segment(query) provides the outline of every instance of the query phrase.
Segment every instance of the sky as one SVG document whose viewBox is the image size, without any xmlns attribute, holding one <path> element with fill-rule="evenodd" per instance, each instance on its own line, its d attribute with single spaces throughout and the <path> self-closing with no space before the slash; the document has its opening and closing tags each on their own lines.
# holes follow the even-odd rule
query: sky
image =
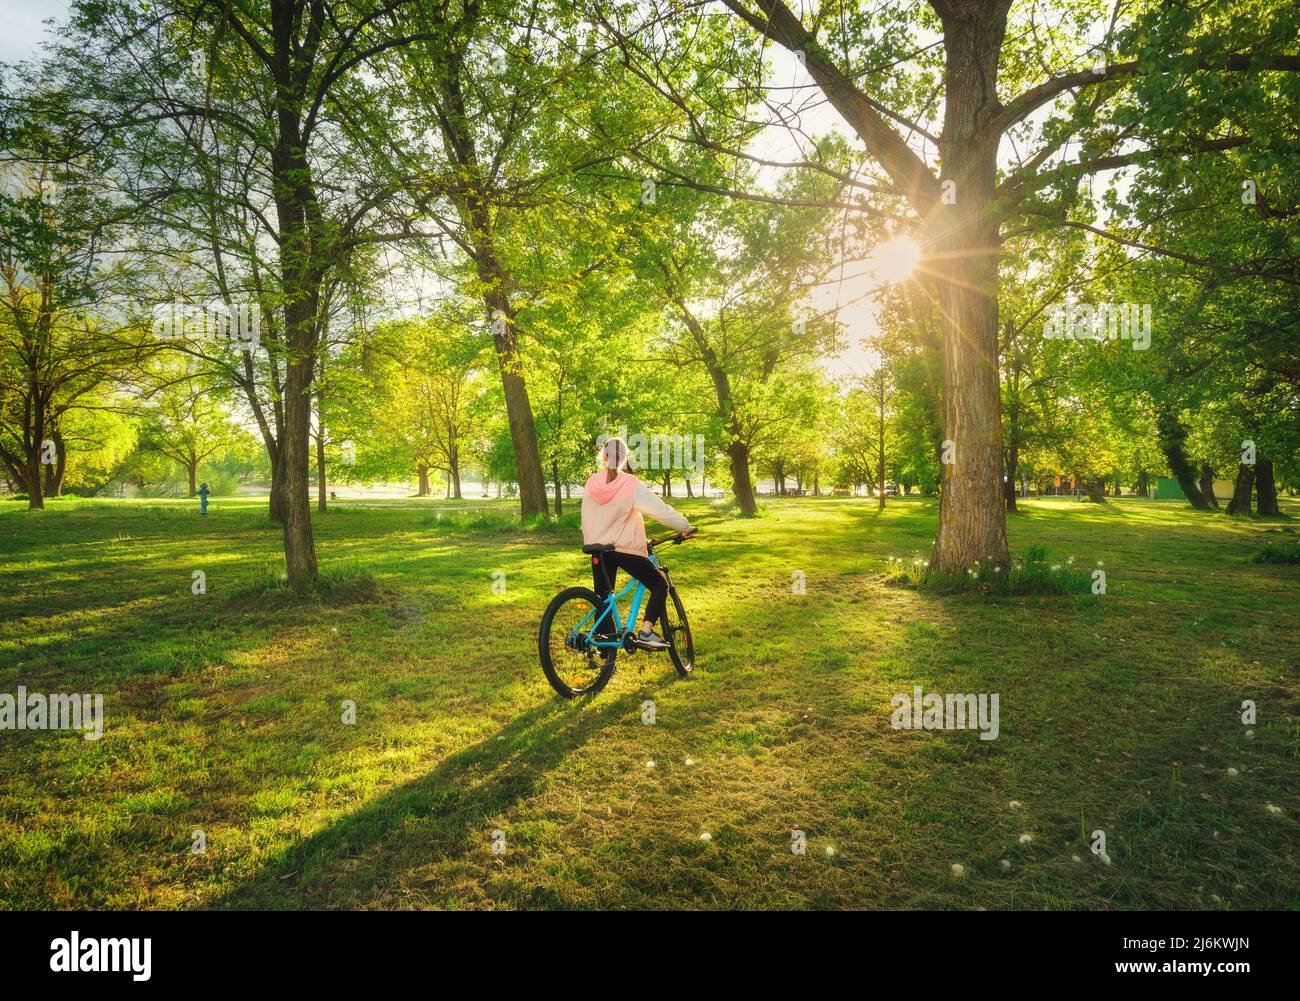
<svg viewBox="0 0 1300 1001">
<path fill-rule="evenodd" d="M 65 16 L 69 4 L 63 0 L 0 0 L 0 62 L 13 62 L 36 55 L 38 45 L 45 35 L 47 28 L 42 22 L 48 18 Z"/>
</svg>

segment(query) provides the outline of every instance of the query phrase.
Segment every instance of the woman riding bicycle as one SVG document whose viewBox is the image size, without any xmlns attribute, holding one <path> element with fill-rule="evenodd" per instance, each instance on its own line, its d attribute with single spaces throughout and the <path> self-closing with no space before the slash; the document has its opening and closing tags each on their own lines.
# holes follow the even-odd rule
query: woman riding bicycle
<svg viewBox="0 0 1300 1001">
<path fill-rule="evenodd" d="M 628 447 L 621 438 L 607 438 L 599 456 L 603 468 L 585 483 L 581 517 L 584 545 L 613 545 L 613 549 L 601 554 L 606 572 L 593 560 L 593 576 L 597 595 L 602 601 L 613 585 L 618 569 L 624 569 L 650 592 L 642 627 L 636 637 L 641 646 L 652 649 L 667 649 L 668 645 L 654 630 L 662 617 L 668 592 L 668 584 L 662 573 L 650 560 L 643 516 L 647 515 L 687 537 L 694 532 L 687 519 L 657 497 L 627 469 Z"/>
</svg>

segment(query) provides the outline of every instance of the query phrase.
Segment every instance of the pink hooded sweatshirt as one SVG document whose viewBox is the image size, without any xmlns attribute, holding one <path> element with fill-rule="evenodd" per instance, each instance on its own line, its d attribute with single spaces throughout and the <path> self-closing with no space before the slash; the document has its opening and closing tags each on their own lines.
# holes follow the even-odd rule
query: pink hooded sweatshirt
<svg viewBox="0 0 1300 1001">
<path fill-rule="evenodd" d="M 643 514 L 679 532 L 689 531 L 689 521 L 670 507 L 654 494 L 632 474 L 622 471 L 612 480 L 606 481 L 606 472 L 602 470 L 591 476 L 585 484 L 581 515 L 584 544 L 613 544 L 618 552 L 644 556 L 649 555 Z"/>
</svg>

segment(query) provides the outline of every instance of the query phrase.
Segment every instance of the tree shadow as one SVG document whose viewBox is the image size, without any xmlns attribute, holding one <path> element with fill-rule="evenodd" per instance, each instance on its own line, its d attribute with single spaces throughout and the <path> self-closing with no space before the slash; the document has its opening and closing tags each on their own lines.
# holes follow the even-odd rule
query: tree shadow
<svg viewBox="0 0 1300 1001">
<path fill-rule="evenodd" d="M 536 792 L 547 773 L 609 724 L 637 708 L 644 692 L 634 690 L 616 699 L 562 701 L 557 698 L 520 714 L 496 734 L 446 757 L 433 771 L 389 791 L 269 860 L 262 869 L 205 906 L 217 909 L 332 907 L 354 907 L 399 882 L 402 873 L 438 862 L 490 854 L 492 832 L 486 821 Z"/>
</svg>

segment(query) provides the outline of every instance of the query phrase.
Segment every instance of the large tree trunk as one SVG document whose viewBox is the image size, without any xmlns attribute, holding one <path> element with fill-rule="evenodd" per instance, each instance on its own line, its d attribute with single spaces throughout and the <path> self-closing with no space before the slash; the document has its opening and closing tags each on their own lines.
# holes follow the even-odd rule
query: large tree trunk
<svg viewBox="0 0 1300 1001">
<path fill-rule="evenodd" d="M 44 441 L 46 429 L 45 412 L 40 395 L 41 389 L 34 375 L 29 382 L 29 400 L 32 401 L 33 419 L 26 455 L 27 467 L 28 502 L 29 509 L 44 509 L 42 457 L 44 450 Z"/>
<path fill-rule="evenodd" d="M 1090 502 L 1102 504 L 1107 503 L 1106 498 L 1105 478 L 1092 478 L 1082 482 L 1083 486 Z"/>
<path fill-rule="evenodd" d="M 283 536 L 287 575 L 290 586 L 299 591 L 307 590 L 317 580 L 317 566 L 311 522 L 308 482 L 311 396 L 309 390 L 314 364 L 309 355 L 292 363 L 286 372 L 285 431 L 282 443 L 283 515 Z"/>
<path fill-rule="evenodd" d="M 459 456 L 457 447 L 453 444 L 449 450 L 449 459 L 450 475 L 453 491 L 453 497 L 456 499 L 462 499 L 462 492 Z"/>
<path fill-rule="evenodd" d="M 562 515 L 562 485 L 560 479 L 560 473 L 558 461 L 553 460 L 552 467 L 552 476 L 554 492 L 554 513 L 557 518 Z"/>
<path fill-rule="evenodd" d="M 479 272 L 488 287 L 485 298 L 500 370 L 518 477 L 521 515 L 527 517 L 547 514 L 546 493 L 534 419 L 523 371 L 513 311 L 503 288 L 504 278 L 493 256 L 486 261 L 480 251 Z"/>
<path fill-rule="evenodd" d="M 946 57 L 943 129 L 937 145 L 942 174 L 937 185 L 926 167 L 881 117 L 875 105 L 828 58 L 821 46 L 809 46 L 808 29 L 785 4 L 759 2 L 765 20 L 746 18 L 792 51 L 803 52 L 809 73 L 925 220 L 923 266 L 937 295 L 943 351 L 942 435 L 955 444 L 955 461 L 944 465 L 938 528 L 932 559 L 936 569 L 946 573 L 965 569 L 978 560 L 1010 565 L 1002 484 L 1003 464 L 997 351 L 999 219 L 1009 207 L 994 203 L 998 171 L 997 154 L 1002 132 L 997 71 L 1011 0 L 931 0 L 930 6 L 939 14 Z M 744 16 L 741 4 L 727 3 Z"/>
<path fill-rule="evenodd" d="M 952 461 L 943 465 L 938 531 L 930 561 L 940 573 L 957 573 L 978 562 L 1006 567 L 1011 563 L 1006 531 L 1006 508 L 1002 490 L 1003 456 L 998 353 L 999 227 L 991 208 L 996 184 L 999 137 L 992 123 L 997 112 L 997 63 L 1006 26 L 1006 4 L 950 4 L 942 11 L 947 66 L 945 76 L 945 120 L 938 147 L 942 164 L 941 185 L 951 182 L 951 203 L 936 205 L 926 223 L 925 244 L 936 280 L 943 348 L 943 434 L 953 445 Z"/>
<path fill-rule="evenodd" d="M 465 182 L 457 195 L 458 207 L 466 235 L 473 245 L 476 271 L 482 287 L 502 384 L 518 479 L 521 516 L 547 515 L 546 487 L 531 402 L 524 377 L 515 313 L 508 292 L 508 277 L 496 251 L 491 207 L 485 200 L 478 151 L 465 114 L 461 74 L 466 69 L 458 53 L 449 53 L 447 65 L 441 67 L 447 112 L 440 120 L 446 147 L 458 163 Z"/>
<path fill-rule="evenodd" d="M 1149 475 L 1147 471 L 1143 470 L 1138 472 L 1138 477 L 1135 492 L 1139 497 L 1147 498 L 1150 496 L 1149 483 Z"/>
<path fill-rule="evenodd" d="M 1257 513 L 1261 515 L 1279 516 L 1281 514 L 1278 502 L 1278 496 L 1272 461 L 1261 458 L 1257 458 L 1255 469 L 1255 486 L 1257 498 Z"/>
<path fill-rule="evenodd" d="M 1011 562 L 1006 535 L 1006 508 L 1002 481 L 1003 467 L 997 349 L 998 312 L 997 293 L 996 234 L 980 221 L 982 203 L 991 193 L 996 163 L 991 150 L 965 172 L 956 204 L 930 225 L 929 253 L 935 255 L 943 341 L 943 405 L 945 438 L 951 443 L 948 462 L 942 465 L 939 524 L 931 561 L 940 573 L 957 573 L 979 561 L 1005 567 Z"/>
<path fill-rule="evenodd" d="M 1200 476 L 1199 488 L 1209 508 L 1217 510 L 1220 506 L 1214 490 L 1214 470 L 1207 464 L 1202 464 Z"/>
<path fill-rule="evenodd" d="M 309 165 L 300 139 L 301 127 L 288 95 L 282 93 L 278 121 L 280 132 L 272 163 L 276 205 L 280 229 L 279 263 L 282 274 L 283 314 L 288 363 L 285 371 L 283 397 L 284 429 L 279 443 L 283 540 L 289 586 L 300 593 L 314 586 L 318 575 L 311 521 L 308 478 L 309 470 L 312 389 L 319 333 L 320 272 L 325 254 L 313 241 L 324 236 L 316 224 L 320 223 Z"/>
<path fill-rule="evenodd" d="M 188 480 L 188 497 L 192 499 L 197 496 L 197 473 L 198 461 L 196 456 L 191 449 L 186 465 Z"/>
<path fill-rule="evenodd" d="M 423 497 L 428 496 L 430 492 L 429 469 L 428 465 L 421 465 L 417 467 L 418 481 L 418 485 L 417 496 Z"/>
<path fill-rule="evenodd" d="M 1160 409 L 1157 414 L 1157 429 L 1160 447 L 1185 496 L 1194 509 L 1209 510 L 1209 506 L 1196 480 L 1194 471 L 1187 457 L 1185 447 L 1187 432 L 1176 414 L 1171 410 Z"/>
<path fill-rule="evenodd" d="M 1248 516 L 1251 512 L 1251 496 L 1255 472 L 1253 467 L 1243 463 L 1239 464 L 1232 497 L 1227 506 L 1226 511 L 1229 515 L 1244 514 Z"/>
<path fill-rule="evenodd" d="M 727 447 L 733 484 L 733 491 L 742 514 L 753 516 L 758 511 L 750 471 L 749 446 L 742 441 L 734 440 Z"/>
</svg>

